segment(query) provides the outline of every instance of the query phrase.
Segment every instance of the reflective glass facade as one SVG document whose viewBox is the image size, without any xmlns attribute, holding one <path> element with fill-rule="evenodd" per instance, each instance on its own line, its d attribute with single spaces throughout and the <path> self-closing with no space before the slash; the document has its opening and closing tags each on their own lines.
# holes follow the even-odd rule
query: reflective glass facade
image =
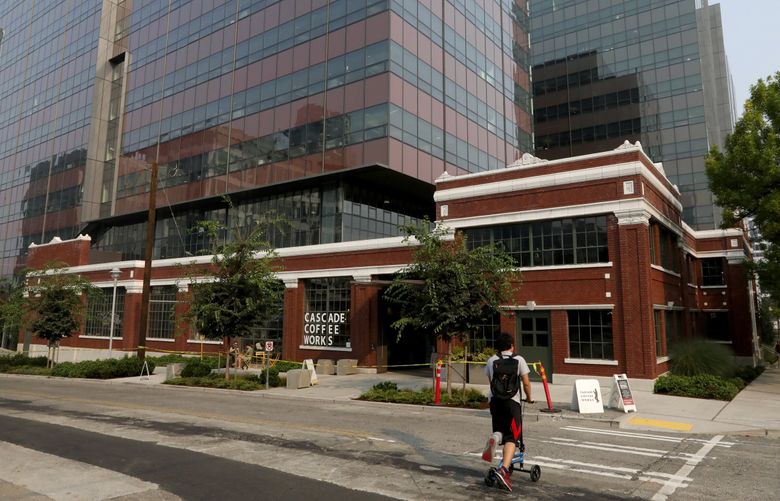
<svg viewBox="0 0 780 501">
<path fill-rule="evenodd" d="M 97 249 L 135 257 L 143 237 L 151 164 L 159 164 L 158 206 L 162 207 L 155 255 L 173 257 L 200 247 L 186 231 L 198 217 L 245 217 L 267 207 L 282 207 L 287 215 L 309 205 L 324 210 L 295 216 L 296 229 L 274 243 L 283 246 L 395 235 L 397 223 L 427 215 L 433 205 L 422 210 L 398 185 L 370 186 L 372 203 L 347 198 L 364 187 L 339 176 L 333 212 L 324 211 L 327 188 L 307 186 L 305 195 L 284 184 L 376 165 L 429 184 L 446 170 L 451 174 L 501 168 L 532 148 L 527 0 L 211 0 L 119 0 L 65 1 L 47 9 L 57 22 L 38 24 L 37 14 L 11 0 L 0 0 L 0 18 L 7 33 L 0 54 L 0 75 L 34 75 L 22 65 L 43 65 L 57 84 L 54 94 L 42 88 L 41 101 L 63 95 L 54 121 L 50 117 L 22 120 L 32 78 L 3 78 L 0 93 L 18 92 L 18 107 L 0 109 L 0 164 L 3 177 L 1 202 L 13 208 L 15 227 L 5 215 L 0 224 L 5 275 L 23 261 L 25 243 L 87 231 Z M 22 154 L 37 137 L 53 139 L 82 120 L 81 139 L 67 149 L 51 146 L 41 155 Z M 25 56 L 40 45 L 40 32 L 51 32 L 54 39 L 37 64 Z M 60 88 L 74 78 L 85 87 L 75 103 Z M 241 200 L 231 215 L 221 202 L 223 194 L 240 194 Z M 76 15 L 88 16 L 90 25 L 70 27 Z M 69 215 L 55 224 L 47 211 Z M 61 51 L 62 64 L 53 64 L 52 51 Z M 78 171 L 55 178 L 54 174 L 69 169 Z M 89 42 L 71 43 L 76 36 L 89 38 Z M 84 64 L 73 68 L 71 54 Z"/>
<path fill-rule="evenodd" d="M 531 15 L 534 112 L 537 157 L 553 159 L 613 149 L 625 140 L 640 141 L 653 161 L 662 162 L 667 175 L 683 194 L 684 220 L 698 229 L 710 229 L 719 226 L 720 216 L 708 187 L 703 158 L 712 145 L 722 146 L 734 123 L 733 94 L 724 50 L 719 5 L 710 6 L 702 0 L 530 0 Z"/>
<path fill-rule="evenodd" d="M 81 222 L 82 184 L 85 173 L 90 120 L 93 103 L 93 85 L 102 0 L 68 0 L 60 2 L 25 2 L 2 0 L 0 4 L 0 162 L 0 276 L 7 276 L 24 263 L 24 253 L 29 242 L 49 241 L 54 235 L 69 239 L 76 236 Z"/>
</svg>

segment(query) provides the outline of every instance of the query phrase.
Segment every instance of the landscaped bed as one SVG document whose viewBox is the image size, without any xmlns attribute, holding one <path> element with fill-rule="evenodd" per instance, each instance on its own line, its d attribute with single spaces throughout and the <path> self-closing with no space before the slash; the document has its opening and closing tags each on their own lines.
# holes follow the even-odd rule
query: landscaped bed
<svg viewBox="0 0 780 501">
<path fill-rule="evenodd" d="M 395 382 L 385 381 L 375 385 L 368 391 L 360 395 L 359 400 L 420 405 L 434 405 L 434 392 L 430 387 L 419 390 L 405 389 L 399 389 Z M 480 391 L 473 389 L 453 389 L 451 398 L 445 390 L 441 391 L 440 405 L 451 407 L 478 408 L 487 408 L 488 404 L 487 398 Z"/>
<path fill-rule="evenodd" d="M 0 372 L 5 373 L 76 378 L 107 379 L 136 376 L 140 375 L 144 363 L 136 357 L 130 357 L 119 359 L 111 359 L 77 362 L 63 362 L 58 364 L 53 368 L 47 368 L 47 357 L 29 357 L 23 354 L 16 354 L 8 357 L 0 357 Z M 146 360 L 150 373 L 154 371 L 155 365 L 154 360 Z"/>
</svg>

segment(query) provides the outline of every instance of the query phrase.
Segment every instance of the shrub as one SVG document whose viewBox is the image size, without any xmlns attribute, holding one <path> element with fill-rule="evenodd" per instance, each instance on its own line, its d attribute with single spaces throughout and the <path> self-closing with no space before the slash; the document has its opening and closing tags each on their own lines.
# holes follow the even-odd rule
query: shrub
<svg viewBox="0 0 780 501">
<path fill-rule="evenodd" d="M 749 366 L 741 366 L 736 370 L 736 374 L 737 378 L 741 379 L 745 383 L 749 383 L 755 379 L 765 371 L 765 367 L 760 365 L 755 367 Z"/>
<path fill-rule="evenodd" d="M 1 372 L 6 372 L 9 374 L 14 374 L 35 375 L 46 376 L 51 375 L 51 369 L 44 367 L 26 365 L 24 366 L 20 366 L 10 367 L 5 371 L 0 371 Z"/>
<path fill-rule="evenodd" d="M 724 400 L 728 401 L 734 398 L 741 388 L 733 380 L 711 375 L 680 376 L 674 375 L 666 375 L 658 378 L 655 383 L 654 390 L 655 393 L 697 398 Z"/>
<path fill-rule="evenodd" d="M 77 362 L 79 363 L 64 362 L 55 366 L 51 373 L 52 376 L 75 378 L 108 379 L 124 377 L 139 376 L 143 366 L 143 362 L 135 356 L 122 359 L 112 359 Z M 150 374 L 154 371 L 155 363 L 151 360 L 147 360 Z"/>
<path fill-rule="evenodd" d="M 712 375 L 726 377 L 732 377 L 736 369 L 733 353 L 725 346 L 698 339 L 678 342 L 670 351 L 670 370 L 674 375 L 683 376 Z"/>
<path fill-rule="evenodd" d="M 0 372 L 5 372 L 14 367 L 21 367 L 25 366 L 30 367 L 46 367 L 47 363 L 47 357 L 43 356 L 39 357 L 29 357 L 22 353 L 18 353 L 10 356 L 0 356 Z"/>
<path fill-rule="evenodd" d="M 207 363 L 198 359 L 191 359 L 186 362 L 185 368 L 184 366 L 181 373 L 181 377 L 185 378 L 190 377 L 200 377 L 207 376 L 211 373 L 212 367 Z"/>
<path fill-rule="evenodd" d="M 429 405 L 434 403 L 434 393 L 432 388 L 425 388 L 420 390 L 402 389 L 398 389 L 396 384 L 388 381 L 377 384 L 358 398 L 362 400 L 386 402 L 422 405 Z M 478 408 L 483 407 L 487 399 L 479 390 L 468 389 L 464 392 L 461 388 L 452 391 L 452 397 L 448 397 L 445 393 L 441 395 L 441 404 L 451 406 L 474 408 Z"/>
<path fill-rule="evenodd" d="M 293 369 L 301 369 L 303 364 L 299 362 L 283 361 L 279 361 L 274 364 L 272 368 L 277 370 L 277 372 L 286 372 Z"/>
<path fill-rule="evenodd" d="M 394 390 L 398 391 L 398 387 L 397 383 L 390 381 L 385 381 L 378 383 L 373 386 L 372 389 L 381 391 Z"/>
<path fill-rule="evenodd" d="M 778 356 L 773 347 L 765 345 L 762 345 L 761 350 L 762 359 L 770 365 L 776 363 L 778 360 Z"/>
<path fill-rule="evenodd" d="M 257 376 L 237 377 L 226 381 L 222 376 L 214 375 L 201 377 L 182 377 L 169 380 L 164 383 L 166 384 L 196 387 L 205 387 L 223 389 L 230 389 L 244 391 L 254 391 L 263 388 L 257 381 Z"/>
<path fill-rule="evenodd" d="M 268 371 L 268 381 L 269 387 L 276 387 L 281 386 L 281 379 L 279 375 L 279 370 L 275 367 L 271 367 Z M 264 370 L 258 375 L 253 374 L 244 377 L 247 379 L 255 379 L 264 389 L 266 382 L 266 370 Z"/>
</svg>

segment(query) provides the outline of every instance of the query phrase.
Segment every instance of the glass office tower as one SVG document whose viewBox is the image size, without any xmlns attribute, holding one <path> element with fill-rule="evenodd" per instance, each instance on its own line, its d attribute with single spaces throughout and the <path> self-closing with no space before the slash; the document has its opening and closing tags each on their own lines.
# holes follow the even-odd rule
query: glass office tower
<svg viewBox="0 0 780 501">
<path fill-rule="evenodd" d="M 159 164 L 158 218 L 155 257 L 175 257 L 199 251 L 207 242 L 188 231 L 195 221 L 209 218 L 240 226 L 252 225 L 267 210 L 286 216 L 287 227 L 271 237 L 276 246 L 303 245 L 396 235 L 398 225 L 432 214 L 432 182 L 446 170 L 451 174 L 501 168 L 532 149 L 527 2 L 507 0 L 112 0 L 66 1 L 27 8 L 15 0 L 0 0 L 0 27 L 6 32 L 0 51 L 0 203 L 4 209 L 0 229 L 4 275 L 23 264 L 26 244 L 86 232 L 93 237 L 93 250 L 107 259 L 138 258 L 142 255 L 151 165 Z"/>
<path fill-rule="evenodd" d="M 23 265 L 21 258 L 30 242 L 49 241 L 52 237 L 71 238 L 76 235 L 81 224 L 81 190 L 85 172 L 91 118 L 101 4 L 100 0 L 49 2 L 23 2 L 2 0 L 0 4 L 0 128 L 0 276 L 7 276 L 13 273 L 15 267 Z"/>
<path fill-rule="evenodd" d="M 666 173 L 683 193 L 684 220 L 697 229 L 710 229 L 719 226 L 721 216 L 708 187 L 703 158 L 712 145 L 723 147 L 726 134 L 731 132 L 735 120 L 732 85 L 725 55 L 719 5 L 709 6 L 706 0 L 530 0 L 536 155 L 552 159 L 612 149 L 625 141 L 640 141 L 653 161 L 662 162 Z"/>
</svg>

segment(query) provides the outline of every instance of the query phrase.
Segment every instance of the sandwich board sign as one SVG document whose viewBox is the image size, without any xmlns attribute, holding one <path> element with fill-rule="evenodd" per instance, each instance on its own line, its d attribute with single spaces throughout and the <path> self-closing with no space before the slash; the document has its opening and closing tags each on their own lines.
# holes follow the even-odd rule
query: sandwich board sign
<svg viewBox="0 0 780 501">
<path fill-rule="evenodd" d="M 580 379 L 575 381 L 572 396 L 572 409 L 577 411 L 582 414 L 601 413 L 605 412 L 599 382 L 595 379 Z"/>
<path fill-rule="evenodd" d="M 305 359 L 303 363 L 303 369 L 310 371 L 310 380 L 312 385 L 318 384 L 318 381 L 315 368 L 312 359 Z"/>
<path fill-rule="evenodd" d="M 636 406 L 628 380 L 627 376 L 624 374 L 616 374 L 613 376 L 614 384 L 612 391 L 610 401 L 610 407 L 621 409 L 626 413 L 630 411 L 636 412 L 637 410 Z"/>
</svg>

